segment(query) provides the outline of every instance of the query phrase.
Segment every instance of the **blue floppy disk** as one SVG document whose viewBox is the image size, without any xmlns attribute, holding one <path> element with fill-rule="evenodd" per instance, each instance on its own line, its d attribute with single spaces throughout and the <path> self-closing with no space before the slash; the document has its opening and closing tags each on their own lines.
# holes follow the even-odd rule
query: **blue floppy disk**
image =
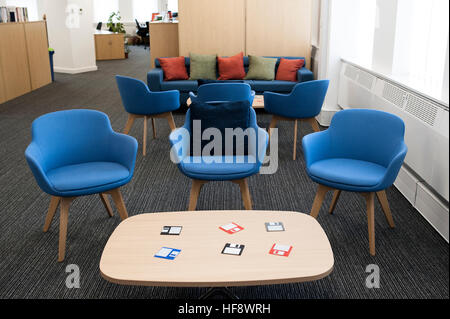
<svg viewBox="0 0 450 319">
<path fill-rule="evenodd" d="M 169 248 L 167 247 L 162 247 L 154 256 L 154 257 L 171 260 L 174 260 L 181 251 L 180 249 Z"/>
</svg>

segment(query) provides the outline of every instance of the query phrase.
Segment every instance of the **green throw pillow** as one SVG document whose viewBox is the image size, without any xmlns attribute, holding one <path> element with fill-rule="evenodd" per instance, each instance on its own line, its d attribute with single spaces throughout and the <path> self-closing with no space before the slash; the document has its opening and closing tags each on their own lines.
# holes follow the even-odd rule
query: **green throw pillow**
<svg viewBox="0 0 450 319">
<path fill-rule="evenodd" d="M 271 81 L 275 79 L 275 67 L 277 62 L 277 58 L 267 58 L 256 56 L 249 56 L 249 69 L 246 77 L 244 78 L 247 80 L 264 80 Z"/>
<path fill-rule="evenodd" d="M 203 79 L 212 80 L 216 80 L 216 65 L 217 55 L 205 55 L 190 53 L 190 80 L 196 80 Z"/>
</svg>

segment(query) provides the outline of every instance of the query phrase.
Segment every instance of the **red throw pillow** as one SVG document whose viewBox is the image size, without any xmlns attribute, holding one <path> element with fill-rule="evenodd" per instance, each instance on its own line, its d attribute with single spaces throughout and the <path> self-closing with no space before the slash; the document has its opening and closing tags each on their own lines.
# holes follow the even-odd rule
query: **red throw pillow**
<svg viewBox="0 0 450 319">
<path fill-rule="evenodd" d="M 218 64 L 219 76 L 218 80 L 243 80 L 246 75 L 244 67 L 243 58 L 243 52 L 231 57 L 218 57 Z"/>
<path fill-rule="evenodd" d="M 189 78 L 186 68 L 185 63 L 185 58 L 183 56 L 172 58 L 157 58 L 163 70 L 164 76 L 164 81 L 183 80 L 188 80 Z"/>
<path fill-rule="evenodd" d="M 275 79 L 277 80 L 288 81 L 296 82 L 297 80 L 297 71 L 302 68 L 304 64 L 304 60 L 302 59 L 287 59 L 281 58 Z"/>
</svg>

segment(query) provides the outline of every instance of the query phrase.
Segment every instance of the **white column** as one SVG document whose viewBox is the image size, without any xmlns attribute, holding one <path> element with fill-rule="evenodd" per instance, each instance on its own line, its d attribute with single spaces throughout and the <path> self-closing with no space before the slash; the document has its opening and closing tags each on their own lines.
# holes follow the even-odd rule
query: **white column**
<svg viewBox="0 0 450 319">
<path fill-rule="evenodd" d="M 447 103 L 449 103 L 449 43 L 447 42 L 446 61 L 444 71 L 444 78 L 442 92 L 442 100 Z"/>
</svg>

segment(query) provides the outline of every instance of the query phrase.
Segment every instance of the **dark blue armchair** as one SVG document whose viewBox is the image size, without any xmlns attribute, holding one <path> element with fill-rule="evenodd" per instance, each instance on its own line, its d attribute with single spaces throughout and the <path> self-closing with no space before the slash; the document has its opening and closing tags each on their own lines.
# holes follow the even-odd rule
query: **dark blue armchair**
<svg viewBox="0 0 450 319">
<path fill-rule="evenodd" d="M 176 110 L 180 107 L 179 96 L 179 91 L 175 90 L 163 92 L 151 92 L 143 81 L 129 77 L 116 75 L 116 79 L 123 104 L 128 114 L 128 119 L 125 127 L 123 133 L 128 134 L 136 118 L 144 118 L 143 147 L 143 155 L 146 156 L 147 128 L 147 123 L 149 118 L 152 118 L 153 137 L 156 138 L 156 133 L 155 118 L 166 118 L 172 131 L 173 129 L 177 129 L 171 112 Z"/>
<path fill-rule="evenodd" d="M 333 118 L 329 129 L 325 131 L 308 135 L 303 138 L 303 146 L 308 174 L 319 186 L 310 215 L 317 218 L 326 193 L 331 190 L 335 190 L 329 213 L 333 213 L 341 192 L 345 191 L 362 193 L 366 199 L 367 205 L 370 251 L 371 255 L 375 255 L 374 197 L 376 193 L 391 228 L 395 226 L 385 192 L 394 182 L 402 165 L 407 152 L 407 147 L 404 142 L 405 127 L 403 121 L 397 116 L 380 111 L 363 109 L 353 109 L 338 112 Z"/>
<path fill-rule="evenodd" d="M 296 160 L 297 134 L 299 120 L 310 124 L 315 132 L 321 131 L 315 117 L 320 113 L 329 85 L 329 80 L 317 80 L 296 84 L 295 86 L 290 94 L 282 94 L 270 92 L 264 92 L 264 107 L 267 112 L 273 115 L 269 128 L 269 134 L 275 128 L 278 121 L 294 121 L 294 136 L 293 159 Z"/>
<path fill-rule="evenodd" d="M 171 157 L 173 162 L 177 163 L 178 167 L 182 173 L 193 180 L 190 197 L 189 208 L 190 211 L 195 210 L 197 205 L 197 200 L 201 189 L 204 184 L 211 181 L 231 181 L 239 185 L 246 210 L 252 210 L 252 204 L 247 182 L 247 177 L 257 174 L 259 172 L 265 156 L 268 142 L 268 133 L 264 130 L 258 127 L 256 119 L 256 114 L 253 108 L 249 107 L 250 123 L 248 130 L 254 133 L 253 138 L 248 139 L 248 155 L 229 155 L 225 154 L 221 156 L 194 156 L 191 152 L 191 148 L 190 143 L 193 132 L 191 125 L 191 110 L 187 110 L 186 117 L 184 126 L 172 132 L 169 138 L 172 146 L 171 153 Z M 218 123 L 223 119 L 217 118 Z"/>
<path fill-rule="evenodd" d="M 59 204 L 60 207 L 60 225 L 58 261 L 64 261 L 69 206 L 75 197 L 95 194 L 99 194 L 102 201 L 110 216 L 114 216 L 108 199 L 107 194 L 112 196 L 122 220 L 126 219 L 128 215 L 119 188 L 128 183 L 132 178 L 136 161 L 137 143 L 133 137 L 117 133 L 112 130 L 109 119 L 104 113 L 92 110 L 71 110 L 51 113 L 41 116 L 32 123 L 32 141 L 26 150 L 25 155 L 30 168 L 40 188 L 46 193 L 52 196 L 43 231 L 47 232 Z"/>
<path fill-rule="evenodd" d="M 206 102 L 229 101 L 239 101 L 248 100 L 250 105 L 252 106 L 255 95 L 255 91 L 251 90 L 250 84 L 245 83 L 214 83 L 210 84 L 201 85 L 198 89 L 197 96 L 192 92 L 189 93 L 190 98 L 192 103 L 198 101 Z"/>
</svg>

